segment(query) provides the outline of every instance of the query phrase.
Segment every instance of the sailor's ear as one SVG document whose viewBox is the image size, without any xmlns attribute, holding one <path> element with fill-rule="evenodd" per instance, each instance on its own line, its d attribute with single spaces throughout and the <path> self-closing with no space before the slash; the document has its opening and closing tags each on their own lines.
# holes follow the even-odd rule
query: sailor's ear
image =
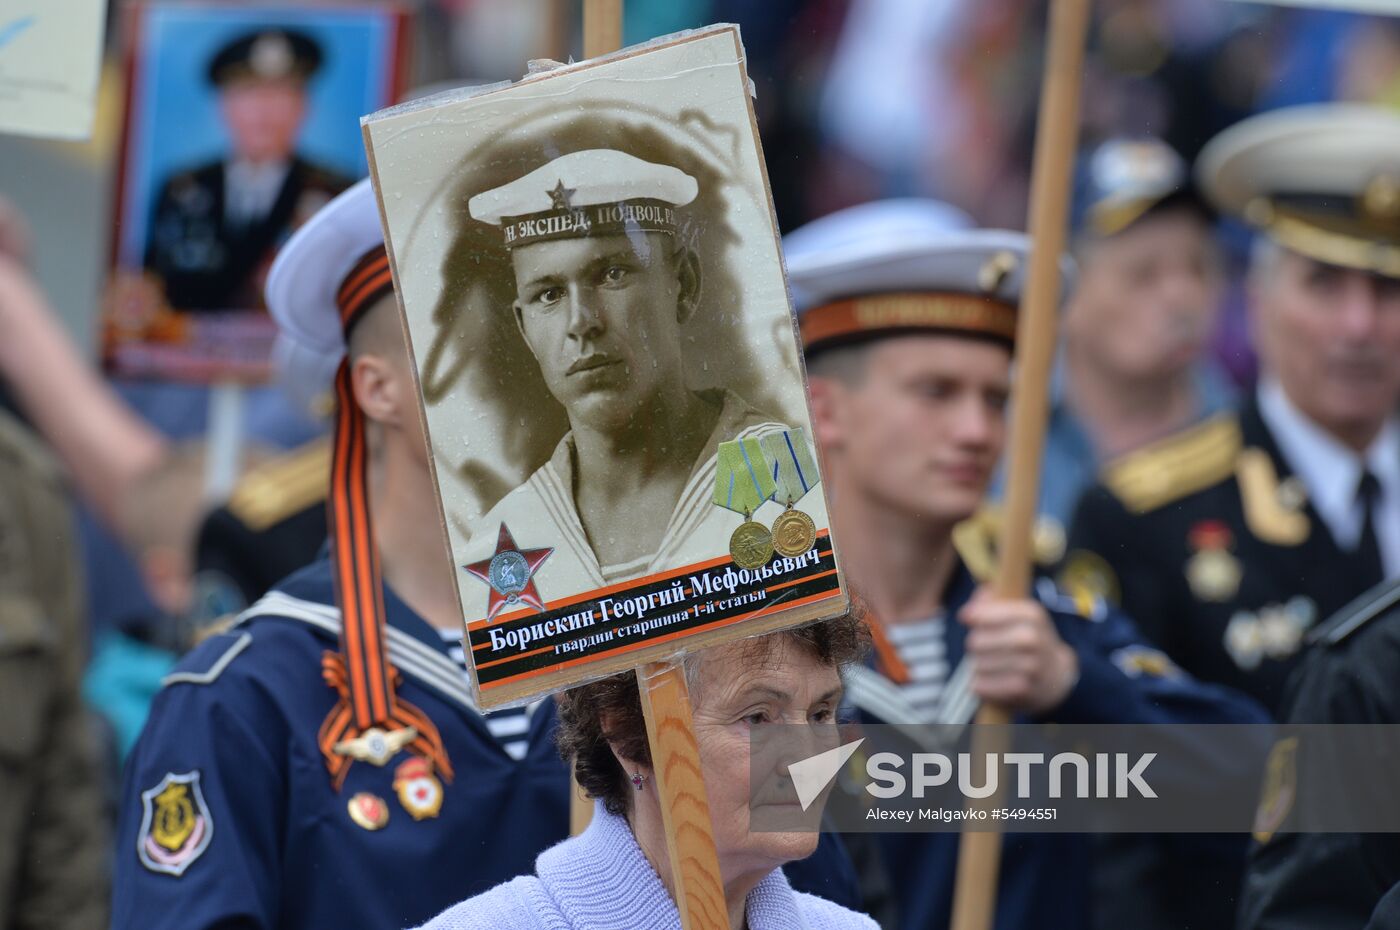
<svg viewBox="0 0 1400 930">
<path fill-rule="evenodd" d="M 678 318 L 681 323 L 687 322 L 698 308 L 702 289 L 701 270 L 699 258 L 695 251 L 687 246 L 679 246 L 673 260 L 676 265 L 676 272 L 679 284 L 678 307 Z"/>
</svg>

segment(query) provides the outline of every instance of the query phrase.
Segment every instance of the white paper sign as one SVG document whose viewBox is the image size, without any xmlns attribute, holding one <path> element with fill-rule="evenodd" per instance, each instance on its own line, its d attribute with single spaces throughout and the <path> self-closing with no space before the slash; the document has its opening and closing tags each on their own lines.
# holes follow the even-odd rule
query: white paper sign
<svg viewBox="0 0 1400 930">
<path fill-rule="evenodd" d="M 0 0 L 0 132 L 73 140 L 86 139 L 91 133 L 95 114 L 106 0 Z"/>
</svg>

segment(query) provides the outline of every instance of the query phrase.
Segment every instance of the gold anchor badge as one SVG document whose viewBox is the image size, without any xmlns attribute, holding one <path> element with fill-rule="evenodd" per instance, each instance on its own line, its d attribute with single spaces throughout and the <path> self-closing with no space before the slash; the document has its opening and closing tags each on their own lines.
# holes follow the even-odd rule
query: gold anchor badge
<svg viewBox="0 0 1400 930">
<path fill-rule="evenodd" d="M 333 748 L 335 753 L 348 756 L 357 761 L 367 762 L 382 767 L 402 749 L 413 741 L 418 735 L 416 728 L 407 727 L 387 732 L 377 727 L 372 727 L 358 737 L 340 741 Z"/>
</svg>

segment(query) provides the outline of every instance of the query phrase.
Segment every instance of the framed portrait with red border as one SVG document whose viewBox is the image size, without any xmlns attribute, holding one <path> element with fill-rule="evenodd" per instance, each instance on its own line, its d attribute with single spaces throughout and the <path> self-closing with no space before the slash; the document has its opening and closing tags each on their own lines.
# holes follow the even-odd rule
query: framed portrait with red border
<svg viewBox="0 0 1400 930">
<path fill-rule="evenodd" d="M 357 123 L 361 115 L 395 102 L 403 90 L 410 30 L 408 12 L 396 4 L 301 4 L 150 2 L 126 6 L 127 104 L 118 176 L 112 244 L 113 277 L 104 297 L 101 332 L 102 357 L 109 372 L 120 377 L 196 382 L 267 380 L 275 327 L 263 307 L 262 284 L 276 250 L 299 224 L 367 171 Z"/>
</svg>

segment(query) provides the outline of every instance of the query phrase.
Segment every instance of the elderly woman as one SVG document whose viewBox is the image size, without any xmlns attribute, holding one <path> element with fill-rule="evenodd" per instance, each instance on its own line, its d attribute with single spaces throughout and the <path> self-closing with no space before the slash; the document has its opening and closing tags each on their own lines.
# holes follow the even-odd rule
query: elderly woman
<svg viewBox="0 0 1400 930">
<path fill-rule="evenodd" d="M 809 726 L 818 741 L 835 741 L 834 723 L 843 690 L 839 670 L 860 657 L 865 631 L 855 618 L 845 617 L 707 650 L 686 660 L 695 729 L 732 930 L 876 930 L 874 921 L 820 898 L 791 890 L 780 866 L 811 854 L 819 841 L 817 832 L 753 832 L 750 828 L 750 728 L 762 722 Z M 535 875 L 515 879 L 453 907 L 421 930 L 496 930 L 500 928 L 547 928 L 551 930 L 676 930 L 680 925 L 664 828 L 635 677 L 631 672 L 573 690 L 562 697 L 558 738 L 562 754 L 574 763 L 580 784 L 596 802 L 594 818 L 585 833 L 552 847 L 537 858 Z"/>
</svg>

